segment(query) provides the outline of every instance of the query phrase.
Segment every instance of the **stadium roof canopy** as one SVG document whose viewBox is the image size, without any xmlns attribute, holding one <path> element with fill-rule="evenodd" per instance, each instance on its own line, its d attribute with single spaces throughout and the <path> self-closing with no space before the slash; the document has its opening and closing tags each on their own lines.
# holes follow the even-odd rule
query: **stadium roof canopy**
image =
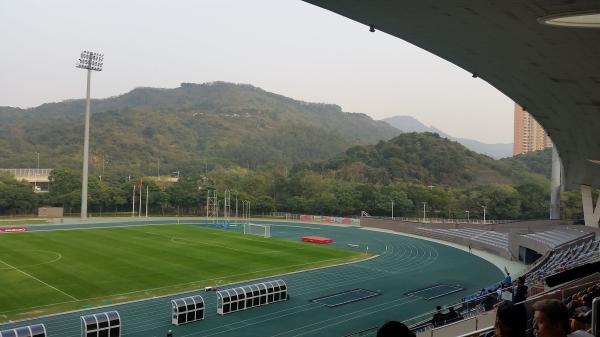
<svg viewBox="0 0 600 337">
<path fill-rule="evenodd" d="M 600 14 L 600 0 L 411 0 L 303 0 L 404 40 L 449 61 L 486 81 L 525 108 L 546 130 L 555 144 L 562 160 L 567 185 L 583 185 L 600 186 Z M 580 28 L 552 25 L 549 21 L 574 25 Z M 560 20 L 563 14 L 585 15 Z"/>
</svg>

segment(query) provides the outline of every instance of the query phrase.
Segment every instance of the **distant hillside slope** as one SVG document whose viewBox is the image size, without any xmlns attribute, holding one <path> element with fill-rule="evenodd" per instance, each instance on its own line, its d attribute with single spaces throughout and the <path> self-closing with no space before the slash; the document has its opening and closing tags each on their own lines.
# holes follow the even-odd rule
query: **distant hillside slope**
<svg viewBox="0 0 600 337">
<path fill-rule="evenodd" d="M 541 174 L 550 179 L 552 168 L 552 149 L 547 149 L 540 151 L 536 151 L 508 158 L 503 159 L 503 161 L 510 162 L 516 162 L 521 164 L 525 166 L 531 172 Z"/>
<path fill-rule="evenodd" d="M 496 183 L 517 184 L 524 176 L 530 176 L 525 167 L 519 163 L 499 161 L 469 150 L 460 144 L 433 133 L 405 133 L 388 141 L 382 141 L 375 145 L 353 147 L 333 159 L 320 163 L 314 164 L 324 169 L 334 171 L 339 178 L 354 181 L 360 181 L 374 183 L 387 183 L 399 181 L 431 185 L 459 186 L 467 184 L 486 183 Z"/>
<path fill-rule="evenodd" d="M 117 97 L 92 100 L 91 143 L 92 169 L 98 170 L 104 157 L 105 168 L 128 172 L 155 173 L 158 159 L 164 168 L 197 171 L 216 163 L 236 163 L 242 166 L 254 167 L 267 164 L 291 164 L 304 160 L 326 159 L 356 144 L 371 144 L 396 136 L 400 132 L 383 121 L 375 121 L 363 114 L 343 112 L 338 105 L 302 102 L 248 85 L 215 82 L 204 84 L 185 84 L 173 89 L 138 88 Z M 34 165 L 34 152 L 40 152 L 43 167 L 79 167 L 82 154 L 84 100 L 68 100 L 58 103 L 50 103 L 29 109 L 0 107 L 0 167 L 30 167 Z"/>
<path fill-rule="evenodd" d="M 471 139 L 453 137 L 434 127 L 426 126 L 416 119 L 410 116 L 393 116 L 382 120 L 384 121 L 400 130 L 404 132 L 428 132 L 437 133 L 441 136 L 460 143 L 469 149 L 476 152 L 490 156 L 497 159 L 512 156 L 512 143 L 502 143 L 490 144 Z"/>
</svg>

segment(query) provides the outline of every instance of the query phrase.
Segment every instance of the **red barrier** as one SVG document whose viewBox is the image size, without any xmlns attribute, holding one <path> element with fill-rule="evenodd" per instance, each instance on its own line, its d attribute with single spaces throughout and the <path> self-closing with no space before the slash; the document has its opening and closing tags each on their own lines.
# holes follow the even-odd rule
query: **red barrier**
<svg viewBox="0 0 600 337">
<path fill-rule="evenodd" d="M 303 221 L 313 221 L 313 216 L 311 215 L 300 215 L 300 220 Z"/>
<path fill-rule="evenodd" d="M 307 242 L 321 244 L 329 244 L 333 242 L 334 241 L 330 238 L 315 236 L 305 236 L 301 238 L 303 240 L 301 241 Z"/>
<path fill-rule="evenodd" d="M 0 232 L 24 232 L 28 229 L 24 227 L 2 227 L 1 229 L 0 227 Z"/>
<path fill-rule="evenodd" d="M 344 224 L 351 224 L 351 219 L 349 218 L 342 218 L 342 219 L 341 223 Z"/>
</svg>

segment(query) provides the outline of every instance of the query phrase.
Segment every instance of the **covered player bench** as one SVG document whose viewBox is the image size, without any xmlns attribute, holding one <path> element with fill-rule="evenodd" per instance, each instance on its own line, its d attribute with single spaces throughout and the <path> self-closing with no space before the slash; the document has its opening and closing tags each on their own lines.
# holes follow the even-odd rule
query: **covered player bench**
<svg viewBox="0 0 600 337">
<path fill-rule="evenodd" d="M 217 313 L 221 315 L 258 306 L 264 305 L 281 301 L 287 300 L 287 284 L 282 280 L 274 280 L 250 285 L 246 286 L 233 288 L 217 291 Z"/>
<path fill-rule="evenodd" d="M 0 332 L 0 337 L 47 337 L 45 326 L 42 324 L 37 324 L 33 325 L 4 330 Z"/>
<path fill-rule="evenodd" d="M 172 324 L 177 325 L 188 323 L 195 321 L 204 319 L 204 309 L 205 307 L 203 298 L 199 295 L 194 296 L 181 298 L 172 300 L 171 302 L 172 308 Z"/>
<path fill-rule="evenodd" d="M 111 311 L 109 312 L 98 313 L 82 316 L 81 315 L 82 337 L 121 337 L 121 319 L 119 313 L 116 311 Z"/>
</svg>

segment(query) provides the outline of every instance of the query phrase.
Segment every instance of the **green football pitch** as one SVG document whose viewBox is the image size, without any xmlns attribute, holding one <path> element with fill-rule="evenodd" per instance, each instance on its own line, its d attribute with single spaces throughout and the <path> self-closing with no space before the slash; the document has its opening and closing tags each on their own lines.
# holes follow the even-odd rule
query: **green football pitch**
<svg viewBox="0 0 600 337">
<path fill-rule="evenodd" d="M 364 258 L 365 254 L 347 250 L 273 238 L 265 238 L 228 231 L 216 230 L 194 225 L 150 225 L 140 226 L 19 233 L 0 236 L 0 321 L 34 316 L 180 292 L 207 286 L 212 286 L 318 267 L 337 264 Z"/>
</svg>

